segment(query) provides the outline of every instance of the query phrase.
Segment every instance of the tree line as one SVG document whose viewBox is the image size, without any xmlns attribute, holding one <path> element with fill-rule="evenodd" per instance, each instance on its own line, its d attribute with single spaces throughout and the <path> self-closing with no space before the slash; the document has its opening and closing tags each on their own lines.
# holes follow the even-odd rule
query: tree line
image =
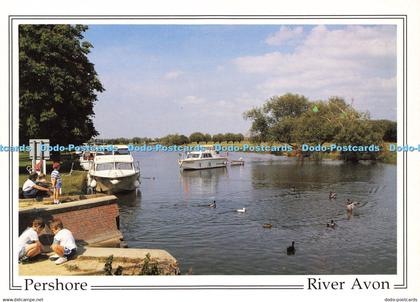
<svg viewBox="0 0 420 302">
<path fill-rule="evenodd" d="M 251 135 L 250 139 L 255 142 L 269 142 L 273 141 L 290 144 L 303 144 L 322 145 L 326 143 L 334 143 L 344 145 L 379 145 L 385 141 L 396 142 L 397 136 L 397 123 L 389 120 L 371 120 L 368 112 L 359 112 L 350 104 L 346 103 L 344 99 L 337 97 L 331 97 L 325 101 L 309 101 L 305 96 L 290 93 L 280 96 L 273 96 L 260 107 L 256 107 L 244 112 L 243 117 L 252 122 L 250 131 Z M 348 152 L 341 156 L 346 159 L 375 158 L 377 154 L 370 152 Z"/>
<path fill-rule="evenodd" d="M 90 143 L 111 144 L 142 144 L 159 143 L 165 145 L 182 145 L 192 143 L 198 143 L 196 144 L 205 143 L 220 143 L 225 142 L 230 143 L 240 142 L 245 139 L 244 135 L 240 133 L 226 133 L 224 134 L 220 133 L 213 135 L 207 133 L 195 132 L 188 136 L 181 134 L 171 134 L 161 137 L 156 138 L 140 137 L 127 138 L 119 137 L 121 138 L 99 139 L 93 139 Z"/>
</svg>

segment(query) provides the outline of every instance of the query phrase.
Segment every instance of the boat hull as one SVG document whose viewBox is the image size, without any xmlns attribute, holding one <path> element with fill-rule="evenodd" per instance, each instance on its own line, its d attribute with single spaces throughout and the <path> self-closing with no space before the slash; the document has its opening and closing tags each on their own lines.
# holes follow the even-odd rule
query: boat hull
<svg viewBox="0 0 420 302">
<path fill-rule="evenodd" d="M 194 159 L 188 160 L 190 159 L 180 160 L 179 163 L 180 169 L 185 170 L 197 170 L 206 169 L 219 168 L 226 167 L 227 165 L 227 158 L 222 157 L 220 158 L 196 159 Z"/>
<path fill-rule="evenodd" d="M 136 190 L 140 184 L 139 175 L 140 171 L 133 174 L 126 176 L 115 178 L 117 177 L 107 177 L 91 174 L 91 177 L 96 180 L 96 191 L 106 193 L 115 193 L 131 191 Z"/>
</svg>

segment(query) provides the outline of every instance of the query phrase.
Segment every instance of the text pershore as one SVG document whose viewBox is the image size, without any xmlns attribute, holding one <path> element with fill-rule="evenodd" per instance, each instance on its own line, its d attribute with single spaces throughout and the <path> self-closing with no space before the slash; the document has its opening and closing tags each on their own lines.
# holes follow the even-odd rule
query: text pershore
<svg viewBox="0 0 420 302">
<path fill-rule="evenodd" d="M 54 281 L 46 282 L 37 282 L 30 278 L 26 279 L 25 278 L 25 283 L 24 290 L 47 291 L 71 291 L 84 290 L 88 290 L 88 284 L 85 282 L 62 282 L 57 279 L 59 278 L 55 278 Z"/>
</svg>

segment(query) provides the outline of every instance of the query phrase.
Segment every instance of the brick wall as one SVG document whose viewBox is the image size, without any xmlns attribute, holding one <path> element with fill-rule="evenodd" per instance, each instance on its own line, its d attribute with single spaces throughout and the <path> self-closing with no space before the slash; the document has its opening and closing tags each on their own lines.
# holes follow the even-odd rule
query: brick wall
<svg viewBox="0 0 420 302">
<path fill-rule="evenodd" d="M 36 217 L 42 217 L 46 223 L 55 218 L 61 219 L 65 228 L 70 230 L 75 238 L 79 243 L 91 245 L 101 245 L 100 242 L 108 242 L 104 246 L 116 246 L 122 238 L 122 234 L 119 230 L 119 210 L 117 200 L 109 197 L 107 198 L 102 197 L 97 200 L 87 200 L 72 202 L 60 205 L 52 205 L 44 207 L 19 211 L 19 234 L 21 234 L 27 227 L 31 225 L 32 220 Z M 43 234 L 40 238 L 41 242 L 46 245 L 51 244 L 53 235 L 47 226 Z"/>
</svg>

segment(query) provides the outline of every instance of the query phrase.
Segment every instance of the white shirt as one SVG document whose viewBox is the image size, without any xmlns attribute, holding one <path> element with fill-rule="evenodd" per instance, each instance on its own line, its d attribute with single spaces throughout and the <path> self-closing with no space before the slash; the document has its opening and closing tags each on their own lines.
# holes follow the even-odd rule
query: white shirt
<svg viewBox="0 0 420 302">
<path fill-rule="evenodd" d="M 19 251 L 24 247 L 25 247 L 30 244 L 34 242 L 32 241 L 37 241 L 39 240 L 37 232 L 32 228 L 30 227 L 31 228 L 27 228 L 20 236 L 18 242 L 19 240 Z"/>
<path fill-rule="evenodd" d="M 26 192 L 26 191 L 30 191 L 32 189 L 35 184 L 32 180 L 28 179 L 27 179 L 23 185 L 22 190 Z"/>
<path fill-rule="evenodd" d="M 78 246 L 76 246 L 75 240 L 72 234 L 69 230 L 65 229 L 61 229 L 54 237 L 54 243 L 57 244 L 58 244 L 70 250 L 74 249 Z"/>
</svg>

